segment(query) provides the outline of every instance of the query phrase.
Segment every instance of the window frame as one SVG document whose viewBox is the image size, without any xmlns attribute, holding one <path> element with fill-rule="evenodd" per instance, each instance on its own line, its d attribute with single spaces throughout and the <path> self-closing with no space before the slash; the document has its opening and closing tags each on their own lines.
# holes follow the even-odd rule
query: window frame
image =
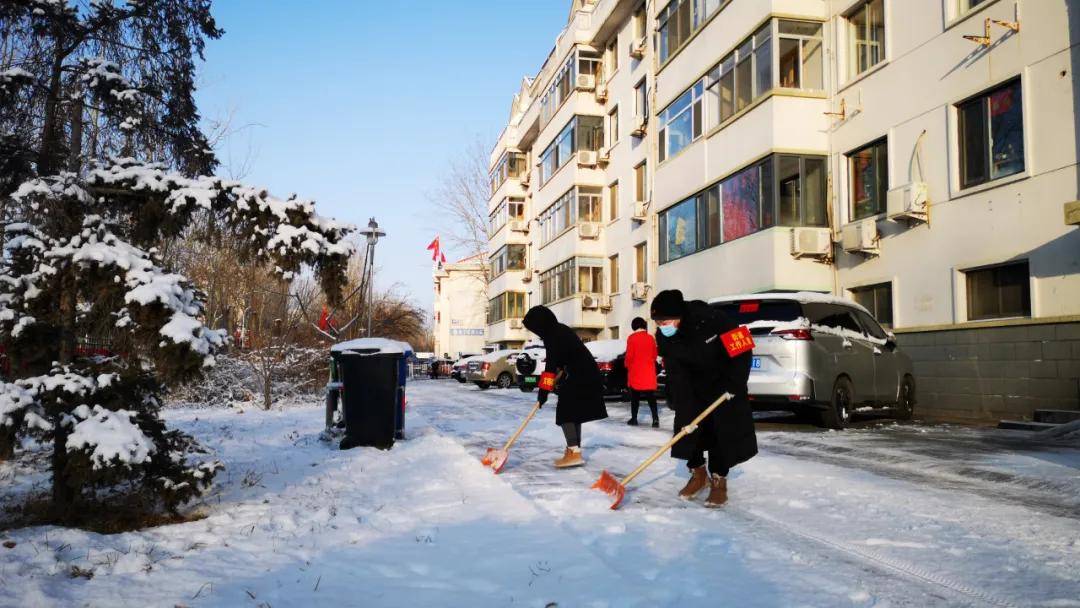
<svg viewBox="0 0 1080 608">
<path fill-rule="evenodd" d="M 846 160 L 847 176 L 848 212 L 849 222 L 855 222 L 879 216 L 887 212 L 887 199 L 890 186 L 890 172 L 888 136 L 886 135 L 848 152 L 844 155 Z M 876 184 L 875 195 L 880 197 L 873 213 L 861 215 L 856 213 L 855 186 L 856 173 L 855 168 L 855 155 L 871 149 L 873 154 L 871 162 L 875 169 L 875 180 L 880 182 Z M 877 170 L 884 166 L 884 180 L 881 180 Z M 877 149 L 884 150 L 884 158 L 878 155 Z"/>
<path fill-rule="evenodd" d="M 957 166 L 958 184 L 961 191 L 974 189 L 1025 174 L 1028 170 L 1029 165 L 1027 157 L 1028 152 L 1023 80 L 1021 76 L 1017 75 L 958 102 L 953 105 L 956 118 Z M 1019 100 L 1019 140 L 1020 148 L 1018 157 L 1020 165 L 1018 169 L 1009 173 L 994 176 L 994 154 L 993 109 L 992 96 L 1014 87 Z M 984 146 L 982 159 L 984 175 L 981 179 L 967 180 L 967 148 L 965 134 L 967 123 L 965 109 L 979 103 L 982 111 L 981 135 L 985 138 L 982 144 Z"/>
<path fill-rule="evenodd" d="M 843 15 L 847 40 L 846 49 L 848 56 L 846 75 L 848 82 L 852 82 L 888 61 L 888 26 L 887 3 L 883 0 L 866 0 L 856 5 Z M 869 17 L 865 19 L 865 29 L 867 56 L 867 66 L 863 69 L 858 69 L 859 62 L 858 41 L 856 34 L 858 27 L 852 21 L 859 13 L 869 13 L 869 6 L 880 1 L 881 13 L 881 26 L 880 57 L 873 63 L 869 62 L 870 50 L 869 44 L 872 27 Z"/>
<path fill-rule="evenodd" d="M 619 267 L 619 254 L 614 254 L 608 257 L 608 293 L 612 295 L 619 293 L 620 287 L 619 282 L 620 278 Z"/>
<path fill-rule="evenodd" d="M 607 123 L 605 127 L 607 144 L 609 150 L 615 146 L 619 141 L 620 136 L 619 131 L 620 122 L 619 118 L 620 106 L 616 105 L 607 113 L 606 120 Z"/>
<path fill-rule="evenodd" d="M 635 192 L 635 203 L 647 203 L 649 199 L 648 178 L 648 161 L 645 159 L 634 166 Z"/>
<path fill-rule="evenodd" d="M 848 289 L 853 301 L 861 305 L 869 311 L 872 318 L 881 326 L 890 331 L 895 324 L 895 305 L 892 279 L 884 282 L 853 287 Z M 879 299 L 888 302 L 888 322 L 882 319 Z M 873 305 L 868 307 L 864 301 L 860 301 L 860 295 L 868 294 Z"/>
<path fill-rule="evenodd" d="M 1032 318 L 1034 308 L 1032 299 L 1031 266 L 1029 259 L 1022 259 L 964 269 L 961 272 L 964 282 L 965 306 L 966 320 L 970 322 L 990 321 L 1006 319 L 1023 318 Z M 974 292 L 977 286 L 973 285 L 972 278 L 973 273 L 997 272 L 1014 267 L 1021 267 L 1025 270 L 1026 280 L 1019 285 L 1024 297 L 1020 314 L 1011 314 L 1016 311 L 1003 312 L 999 309 L 998 314 L 978 315 L 973 314 L 975 310 Z M 1002 307 L 1002 290 L 998 289 L 996 293 L 999 307 Z M 994 277 L 995 282 L 998 277 Z"/>
<path fill-rule="evenodd" d="M 658 140 L 658 161 L 662 162 L 678 154 L 700 139 L 704 134 L 704 111 L 705 85 L 706 77 L 702 77 L 684 91 L 663 109 L 658 116 L 659 135 Z M 671 144 L 668 140 L 673 125 L 687 113 L 690 113 L 690 138 L 672 154 L 671 150 Z M 682 107 L 675 107 L 680 104 L 686 104 Z"/>
<path fill-rule="evenodd" d="M 619 210 L 620 206 L 619 193 L 619 181 L 616 180 L 607 186 L 606 190 L 608 202 L 608 221 L 612 222 L 619 219 Z"/>
<path fill-rule="evenodd" d="M 519 291 L 505 291 L 488 300 L 487 315 L 487 325 L 491 325 L 511 319 L 522 319 L 526 310 L 526 293 Z M 511 296 L 520 302 L 510 302 Z M 515 312 L 520 313 L 515 316 Z"/>
<path fill-rule="evenodd" d="M 648 265 L 648 241 L 642 241 L 634 246 L 635 258 L 634 276 L 635 282 L 642 283 L 648 283 L 649 270 Z"/>
<path fill-rule="evenodd" d="M 587 256 L 573 256 L 562 261 L 541 273 L 539 281 L 540 286 L 541 304 L 548 305 L 579 295 L 588 294 L 602 293 L 604 284 L 604 259 Z M 599 276 L 600 291 L 581 291 L 579 278 L 580 268 L 599 268 L 600 278 Z"/>
</svg>

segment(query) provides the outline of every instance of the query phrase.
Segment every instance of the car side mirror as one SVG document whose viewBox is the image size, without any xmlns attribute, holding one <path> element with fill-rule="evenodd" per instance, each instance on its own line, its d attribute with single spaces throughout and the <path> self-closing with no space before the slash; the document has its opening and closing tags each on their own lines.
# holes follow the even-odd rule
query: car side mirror
<svg viewBox="0 0 1080 608">
<path fill-rule="evenodd" d="M 886 345 L 890 350 L 894 350 L 897 348 L 898 344 L 896 336 L 893 332 L 889 331 L 890 332 L 886 332 Z"/>
</svg>

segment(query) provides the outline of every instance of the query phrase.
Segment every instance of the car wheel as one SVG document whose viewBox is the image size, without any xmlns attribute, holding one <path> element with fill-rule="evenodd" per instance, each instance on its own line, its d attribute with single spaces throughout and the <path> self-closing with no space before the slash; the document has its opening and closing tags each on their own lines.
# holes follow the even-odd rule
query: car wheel
<svg viewBox="0 0 1080 608">
<path fill-rule="evenodd" d="M 900 385 L 898 396 L 898 402 L 896 408 L 896 418 L 903 420 L 911 420 L 914 412 L 915 398 L 915 381 L 912 376 L 906 375 Z"/>
<path fill-rule="evenodd" d="M 489 388 L 490 384 L 487 382 L 476 382 L 476 384 L 481 390 L 485 390 Z"/>
<path fill-rule="evenodd" d="M 832 392 L 829 407 L 821 413 L 821 421 L 823 426 L 832 429 L 845 429 L 850 422 L 854 398 L 854 392 L 851 380 L 846 377 L 841 377 L 835 383 Z"/>
<path fill-rule="evenodd" d="M 498 388 L 503 389 L 507 389 L 511 387 L 512 383 L 512 378 L 510 374 L 506 372 L 502 372 L 497 378 L 497 384 Z"/>
</svg>

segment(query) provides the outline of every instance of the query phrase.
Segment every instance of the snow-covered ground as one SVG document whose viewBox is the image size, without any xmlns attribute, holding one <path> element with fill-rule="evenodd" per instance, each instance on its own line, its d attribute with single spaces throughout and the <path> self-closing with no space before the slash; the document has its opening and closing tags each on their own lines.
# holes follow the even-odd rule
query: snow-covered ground
<svg viewBox="0 0 1080 608">
<path fill-rule="evenodd" d="M 225 409 L 168 410 L 167 421 L 203 440 L 227 466 L 199 521 L 113 536 L 46 527 L 0 532 L 0 557 L 0 606 L 189 606 L 912 606 L 963 605 L 1080 607 L 1080 448 L 1050 445 L 1026 450 L 1018 434 L 914 425 L 875 424 L 845 433 L 804 432 L 771 423 L 759 435 L 762 453 L 731 475 L 731 503 L 715 512 L 673 498 L 686 476 L 678 462 L 664 457 L 638 480 L 620 511 L 609 511 L 607 497 L 588 488 L 604 468 L 623 475 L 668 437 L 672 413 L 663 411 L 665 431 L 625 426 L 626 405 L 608 404 L 612 419 L 584 426 L 586 468 L 556 471 L 550 465 L 563 446 L 552 408 L 543 410 L 512 451 L 506 470 L 497 477 L 477 463 L 485 448 L 500 445 L 531 406 L 531 396 L 515 391 L 482 391 L 450 381 L 416 381 L 409 386 L 408 439 L 387 452 L 363 448 L 342 452 L 318 439 L 324 416 L 319 404 L 268 412 Z M 12 484 L 13 464 L 0 465 L 0 484 Z"/>
</svg>

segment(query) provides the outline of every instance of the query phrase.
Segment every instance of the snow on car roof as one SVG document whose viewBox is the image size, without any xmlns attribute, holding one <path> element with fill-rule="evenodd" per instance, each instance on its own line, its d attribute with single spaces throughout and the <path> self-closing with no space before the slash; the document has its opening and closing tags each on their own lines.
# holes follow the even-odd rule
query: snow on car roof
<svg viewBox="0 0 1080 608">
<path fill-rule="evenodd" d="M 586 343 L 586 347 L 593 355 L 597 361 L 611 361 L 624 354 L 626 349 L 626 344 L 624 340 L 618 339 L 610 339 L 606 340 L 597 340 Z"/>
<path fill-rule="evenodd" d="M 409 343 L 385 338 L 372 337 L 370 338 L 362 338 L 339 343 L 331 347 L 331 352 L 358 351 L 376 351 L 381 353 L 396 354 L 410 354 L 414 351 Z"/>
<path fill-rule="evenodd" d="M 866 308 L 852 300 L 828 294 L 803 291 L 804 292 L 778 293 L 736 294 L 713 298 L 708 300 L 709 304 L 746 300 L 791 300 L 803 303 L 824 303 L 848 306 L 870 313 Z"/>
<path fill-rule="evenodd" d="M 478 357 L 476 360 L 488 362 L 494 362 L 504 357 L 521 352 L 517 349 L 505 349 L 503 350 L 497 350 Z"/>
</svg>

